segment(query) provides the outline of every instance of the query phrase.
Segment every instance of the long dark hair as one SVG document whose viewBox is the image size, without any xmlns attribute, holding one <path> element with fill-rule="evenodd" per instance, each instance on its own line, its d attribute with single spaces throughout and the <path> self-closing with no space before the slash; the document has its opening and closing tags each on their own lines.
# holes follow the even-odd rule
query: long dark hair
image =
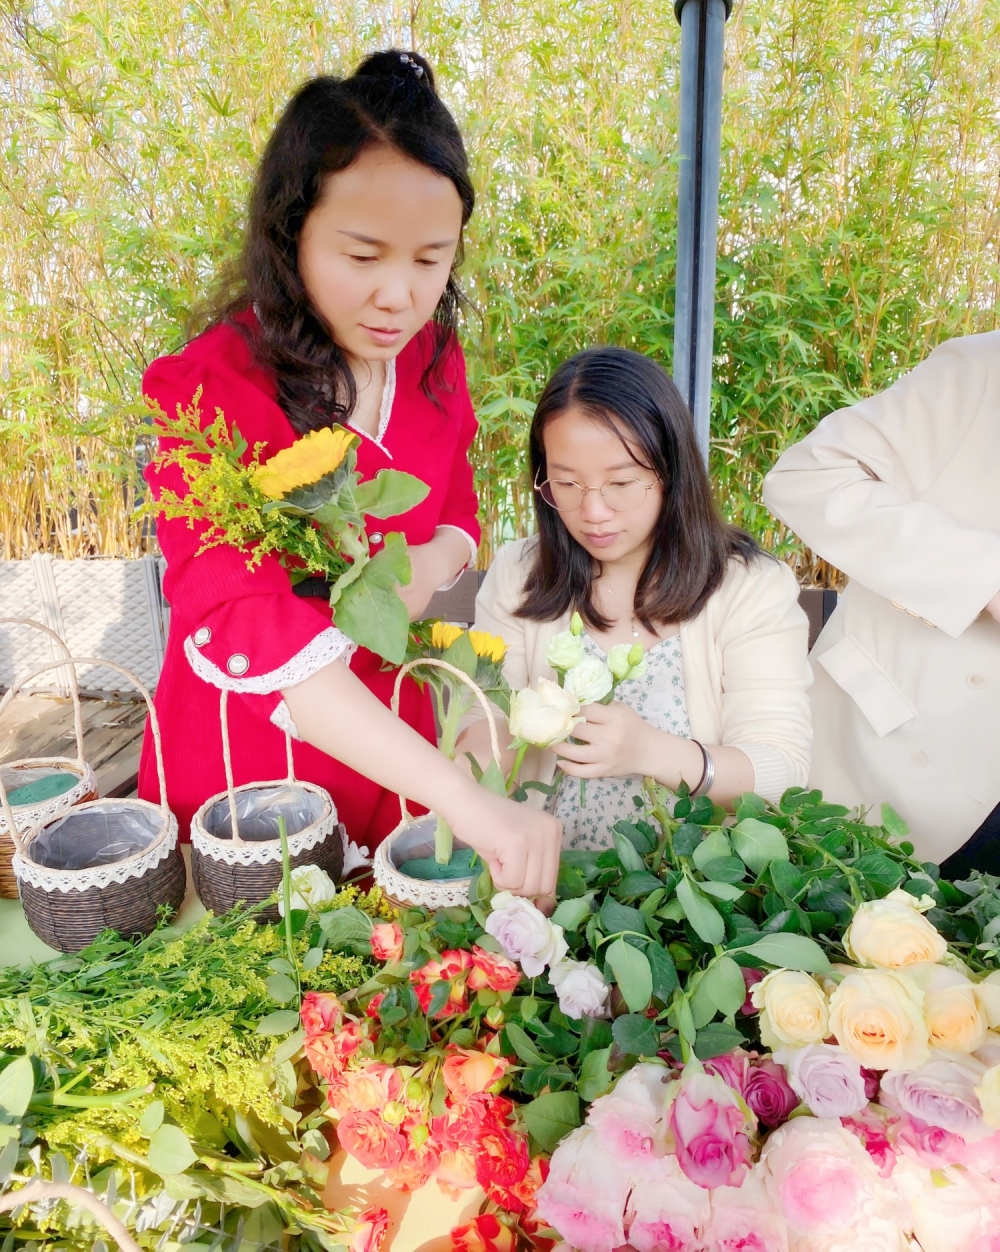
<svg viewBox="0 0 1000 1252">
<path fill-rule="evenodd" d="M 548 382 L 537 405 L 530 431 L 530 470 L 535 483 L 548 478 L 543 438 L 547 423 L 574 405 L 637 447 L 639 464 L 656 472 L 663 485 L 662 506 L 652 538 L 649 555 L 636 587 L 634 613 L 650 632 L 658 624 L 694 618 L 722 582 L 728 561 L 734 556 L 747 562 L 760 551 L 751 536 L 725 522 L 714 505 L 709 478 L 696 441 L 690 410 L 664 368 L 636 352 L 614 347 L 597 347 L 582 352 L 561 364 Z M 606 630 L 612 625 L 595 606 L 592 587 L 601 565 L 573 539 L 557 512 L 534 493 L 539 535 L 518 616 L 549 622 L 576 608 L 593 629 Z"/>
<path fill-rule="evenodd" d="M 279 403 L 299 434 L 347 420 L 357 400 L 353 373 L 325 322 L 311 304 L 298 270 L 298 243 L 304 221 L 320 197 L 327 176 L 347 168 L 368 146 L 386 145 L 452 181 L 461 199 L 463 228 L 474 209 L 474 195 L 463 141 L 452 115 L 437 95 L 431 66 L 416 53 L 390 50 L 371 54 L 348 79 L 321 75 L 302 86 L 285 108 L 267 144 L 255 177 L 243 250 L 233 272 L 224 277 L 208 320 L 228 320 L 252 305 L 258 325 L 250 330 L 241 320 L 235 323 L 249 337 L 255 359 L 276 377 Z M 432 400 L 463 300 L 453 269 L 432 320 L 434 339 L 420 384 Z M 463 258 L 460 242 L 454 266 Z"/>
</svg>

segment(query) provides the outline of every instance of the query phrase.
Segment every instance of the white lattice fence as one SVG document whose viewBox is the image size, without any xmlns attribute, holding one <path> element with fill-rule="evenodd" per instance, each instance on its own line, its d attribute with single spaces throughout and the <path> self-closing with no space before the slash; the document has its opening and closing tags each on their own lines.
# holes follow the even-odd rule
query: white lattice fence
<svg viewBox="0 0 1000 1252">
<path fill-rule="evenodd" d="M 133 560 L 105 559 L 60 560 L 47 555 L 38 555 L 26 561 L 0 562 L 0 617 L 27 617 L 43 622 L 62 637 L 74 656 L 102 656 L 132 669 L 150 689 L 155 686 L 162 665 L 165 641 L 157 559 L 150 557 Z M 0 687 L 8 687 L 16 676 L 58 655 L 56 646 L 39 633 L 24 628 L 0 626 Z M 79 670 L 81 690 L 103 694 L 120 690 L 123 682 L 115 672 L 90 665 Z M 37 689 L 65 690 L 65 674 L 57 670 L 38 679 Z"/>
</svg>

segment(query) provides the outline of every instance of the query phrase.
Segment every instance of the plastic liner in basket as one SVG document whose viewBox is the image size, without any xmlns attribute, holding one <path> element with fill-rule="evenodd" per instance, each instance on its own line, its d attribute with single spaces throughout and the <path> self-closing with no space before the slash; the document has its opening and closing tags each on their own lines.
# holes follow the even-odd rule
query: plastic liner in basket
<svg viewBox="0 0 1000 1252">
<path fill-rule="evenodd" d="M 246 841 L 269 841 L 279 837 L 278 817 L 284 817 L 287 835 L 292 836 L 321 821 L 326 808 L 323 796 L 292 784 L 281 784 L 238 790 L 235 796 L 239 836 Z M 215 802 L 205 814 L 203 820 L 206 831 L 217 839 L 232 839 L 232 827 L 229 797 L 224 795 Z"/>
<path fill-rule="evenodd" d="M 153 809 L 124 808 L 119 805 L 98 803 L 77 812 L 72 811 L 47 826 L 28 846 L 27 856 L 37 864 L 51 869 L 82 870 L 120 861 L 147 849 L 161 833 L 163 822 L 161 814 Z"/>
</svg>

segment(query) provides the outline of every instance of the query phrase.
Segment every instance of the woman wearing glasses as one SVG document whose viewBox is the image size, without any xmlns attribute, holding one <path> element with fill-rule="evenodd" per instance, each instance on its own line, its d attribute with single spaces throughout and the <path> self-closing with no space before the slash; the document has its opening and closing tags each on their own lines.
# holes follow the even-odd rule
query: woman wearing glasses
<svg viewBox="0 0 1000 1252">
<path fill-rule="evenodd" d="M 506 546 L 496 557 L 478 595 L 476 628 L 502 635 L 508 644 L 504 673 L 515 690 L 555 674 L 545 660 L 548 643 L 578 610 L 586 624 L 585 651 L 602 658 L 614 644 L 642 643 L 649 664 L 643 676 L 618 685 L 614 704 L 589 704 L 571 742 L 529 754 L 521 778 L 558 784 L 547 805 L 563 820 L 563 847 L 588 849 L 609 845 L 614 822 L 635 812 L 631 799 L 647 775 L 673 789 L 681 783 L 725 806 L 747 790 L 776 801 L 786 788 L 807 782 L 811 733 L 808 699 L 807 624 L 791 569 L 761 552 L 750 537 L 727 524 L 717 512 L 687 406 L 664 369 L 637 353 L 617 348 L 595 348 L 577 355 L 557 369 L 538 402 L 529 438 L 539 534 Z M 458 748 L 483 762 L 490 757 L 485 725 L 471 721 Z M 578 779 L 589 779 L 583 803 Z"/>
</svg>

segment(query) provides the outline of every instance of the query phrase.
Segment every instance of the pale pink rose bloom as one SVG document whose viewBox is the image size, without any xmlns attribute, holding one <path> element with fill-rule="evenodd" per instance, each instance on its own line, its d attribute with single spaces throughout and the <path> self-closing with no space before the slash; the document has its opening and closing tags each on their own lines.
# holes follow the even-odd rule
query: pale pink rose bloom
<svg viewBox="0 0 1000 1252">
<path fill-rule="evenodd" d="M 868 1102 L 867 1087 L 860 1063 L 835 1045 L 817 1043 L 798 1048 L 784 1048 L 774 1054 L 774 1060 L 785 1066 L 790 1087 L 816 1118 L 839 1118 L 851 1116 L 863 1110 Z"/>
<path fill-rule="evenodd" d="M 751 1154 L 749 1135 L 754 1131 L 756 1120 L 739 1095 L 718 1077 L 687 1066 L 673 1089 L 673 1097 L 667 1117 L 669 1137 L 684 1172 L 691 1181 L 706 1189 L 721 1185 L 738 1186 L 744 1178 Z"/>
<path fill-rule="evenodd" d="M 608 1152 L 600 1136 L 589 1125 L 575 1130 L 560 1142 L 551 1159 L 549 1175 L 537 1192 L 537 1215 L 544 1222 L 552 1226 L 569 1245 L 580 1252 L 611 1252 L 625 1244 L 624 1216 L 632 1181 Z"/>
<path fill-rule="evenodd" d="M 820 1237 L 812 1235 L 791 1235 L 789 1242 L 789 1252 L 909 1252 L 913 1247 L 907 1231 L 909 1220 L 904 1227 L 896 1214 L 877 1211 L 865 1212 L 857 1224 L 844 1232 Z"/>
<path fill-rule="evenodd" d="M 760 1168 L 771 1198 L 779 1207 L 788 1223 L 790 1234 L 825 1237 L 846 1232 L 860 1223 L 867 1212 L 883 1206 L 888 1190 L 869 1155 L 855 1137 L 836 1120 L 796 1117 L 770 1136 L 761 1154 Z"/>
<path fill-rule="evenodd" d="M 1000 1032 L 990 1030 L 986 1035 L 982 1043 L 974 1052 L 974 1056 L 989 1069 L 1000 1063 Z"/>
<path fill-rule="evenodd" d="M 889 1071 L 881 1079 L 880 1102 L 929 1124 L 960 1136 L 968 1142 L 988 1137 L 991 1132 L 983 1119 L 979 1099 L 975 1091 L 986 1071 L 982 1063 L 967 1055 L 934 1051 L 929 1061 L 913 1070 Z"/>
<path fill-rule="evenodd" d="M 703 1235 L 703 1247 L 714 1252 L 788 1252 L 788 1231 L 784 1218 L 771 1202 L 763 1183 L 754 1171 L 748 1175 L 740 1187 L 719 1187 L 710 1192 L 711 1214 Z"/>
<path fill-rule="evenodd" d="M 841 1118 L 841 1124 L 857 1137 L 869 1155 L 882 1178 L 890 1178 L 895 1164 L 894 1129 L 898 1120 L 894 1114 L 876 1105 L 869 1105 L 854 1116 Z"/>
<path fill-rule="evenodd" d="M 899 1161 L 892 1180 L 911 1206 L 914 1234 L 925 1252 L 1000 1252 L 1000 1187 L 973 1170 L 949 1167 L 931 1172 L 908 1158 Z"/>
<path fill-rule="evenodd" d="M 612 1092 L 595 1100 L 588 1111 L 587 1122 L 598 1134 L 607 1152 L 613 1155 L 622 1168 L 633 1174 L 645 1173 L 667 1150 L 664 1116 L 669 1072 L 663 1064 L 643 1063 L 634 1067 L 619 1080 Z"/>
<path fill-rule="evenodd" d="M 655 1162 L 653 1170 L 634 1186 L 628 1206 L 628 1245 L 637 1252 L 697 1252 L 704 1247 L 701 1234 L 709 1214 L 709 1193 L 686 1178 L 675 1156 L 663 1156 Z"/>
</svg>

